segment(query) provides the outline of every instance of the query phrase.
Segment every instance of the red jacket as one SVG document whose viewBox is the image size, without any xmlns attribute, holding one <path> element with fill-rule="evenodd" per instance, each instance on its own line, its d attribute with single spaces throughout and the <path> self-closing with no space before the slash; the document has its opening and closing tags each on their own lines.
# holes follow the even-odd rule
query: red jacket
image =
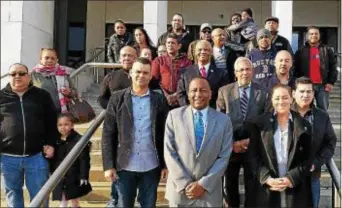
<svg viewBox="0 0 342 208">
<path fill-rule="evenodd" d="M 192 61 L 187 58 L 186 54 L 181 54 L 179 55 L 173 59 L 168 55 L 157 57 L 152 63 L 152 73 L 154 81 L 158 83 L 159 85 L 166 93 L 171 94 L 175 93 L 177 90 L 177 84 L 180 77 L 180 71 L 181 69 L 189 66 L 192 65 Z"/>
</svg>

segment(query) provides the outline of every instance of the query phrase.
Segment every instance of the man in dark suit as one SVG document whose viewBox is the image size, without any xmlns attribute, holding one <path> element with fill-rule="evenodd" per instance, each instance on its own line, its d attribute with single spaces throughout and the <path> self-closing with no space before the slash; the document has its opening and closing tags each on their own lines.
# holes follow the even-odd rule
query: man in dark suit
<svg viewBox="0 0 342 208">
<path fill-rule="evenodd" d="M 126 89 L 114 92 L 109 101 L 103 127 L 102 145 L 103 165 L 106 179 L 110 181 L 117 181 L 116 185 L 118 193 L 118 207 L 133 207 L 136 196 L 136 191 L 139 187 L 138 201 L 142 207 L 154 207 L 157 199 L 157 189 L 160 178 L 165 179 L 167 175 L 165 164 L 163 157 L 163 140 L 165 123 L 168 111 L 167 103 L 162 95 L 149 89 L 149 83 L 152 77 L 151 68 L 151 63 L 148 59 L 142 58 L 138 58 L 134 64 L 130 73 L 132 81 L 132 86 Z"/>
<path fill-rule="evenodd" d="M 227 83 L 226 76 L 226 70 L 216 68 L 215 63 L 210 62 L 212 54 L 212 46 L 208 41 L 204 40 L 200 40 L 196 45 L 197 64 L 188 67 L 182 70 L 180 78 L 177 89 L 178 95 L 178 102 L 180 106 L 184 106 L 189 104 L 187 93 L 190 81 L 197 76 L 201 76 L 207 79 L 210 85 L 212 91 L 212 95 L 210 103 L 210 106 L 216 108 L 216 103 L 217 93 L 219 88 Z"/>
<path fill-rule="evenodd" d="M 313 104 L 314 92 L 313 83 L 309 78 L 305 77 L 301 77 L 296 80 L 295 85 L 295 89 L 293 95 L 295 102 L 293 106 L 293 110 L 297 112 L 304 118 L 309 121 L 313 128 L 312 129 L 313 141 L 311 150 L 314 160 L 311 168 L 312 192 L 313 203 L 314 207 L 318 207 L 319 203 L 320 195 L 320 186 L 321 166 L 327 163 L 333 157 L 337 139 L 332 125 L 328 113 L 323 110 L 318 108 Z"/>
<path fill-rule="evenodd" d="M 252 62 L 247 58 L 243 57 L 239 57 L 236 61 L 234 65 L 237 82 L 232 83 L 220 88 L 218 93 L 217 106 L 217 110 L 229 115 L 232 121 L 233 127 L 233 136 L 234 140 L 233 147 L 233 152 L 230 159 L 228 167 L 225 174 L 224 191 L 224 197 L 227 204 L 231 207 L 239 207 L 240 203 L 239 194 L 239 173 L 242 165 L 244 169 L 245 199 L 245 206 L 249 207 L 254 205 L 253 202 L 254 200 L 253 193 L 255 185 L 255 181 L 253 177 L 253 171 L 249 165 L 248 151 L 249 135 L 244 126 L 245 121 L 253 118 L 258 115 L 262 114 L 267 109 L 268 99 L 268 95 L 260 85 L 252 82 L 253 72 Z"/>
</svg>

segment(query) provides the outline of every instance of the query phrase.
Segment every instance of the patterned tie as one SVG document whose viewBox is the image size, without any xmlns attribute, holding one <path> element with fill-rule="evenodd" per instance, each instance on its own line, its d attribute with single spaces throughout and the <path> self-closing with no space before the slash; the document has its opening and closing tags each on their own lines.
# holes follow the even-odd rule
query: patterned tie
<svg viewBox="0 0 342 208">
<path fill-rule="evenodd" d="M 199 152 L 202 142 L 204 134 L 204 128 L 203 119 L 202 121 L 203 114 L 199 111 L 198 110 L 195 114 L 195 129 L 196 145 L 196 149 L 197 153 Z"/>
<path fill-rule="evenodd" d="M 202 67 L 200 70 L 201 76 L 204 78 L 208 77 L 207 76 L 205 67 Z"/>
<path fill-rule="evenodd" d="M 248 99 L 246 89 L 247 91 L 247 86 L 246 88 L 242 88 L 242 95 L 240 99 L 240 105 L 241 111 L 243 115 L 243 117 L 245 117 L 247 112 L 248 104 Z"/>
</svg>

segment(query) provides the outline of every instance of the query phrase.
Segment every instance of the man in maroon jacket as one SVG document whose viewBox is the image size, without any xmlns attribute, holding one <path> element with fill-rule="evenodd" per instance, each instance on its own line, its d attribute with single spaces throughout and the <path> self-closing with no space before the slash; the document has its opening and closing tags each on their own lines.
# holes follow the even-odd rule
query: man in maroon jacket
<svg viewBox="0 0 342 208">
<path fill-rule="evenodd" d="M 158 57 L 153 61 L 152 66 L 152 70 L 153 80 L 152 80 L 154 88 L 161 88 L 162 91 L 167 100 L 170 107 L 174 108 L 179 106 L 177 99 L 177 86 L 180 75 L 180 69 L 190 66 L 193 63 L 188 59 L 186 54 L 180 54 L 179 51 L 181 45 L 176 35 L 170 33 L 167 37 L 166 41 L 167 55 L 162 56 Z"/>
</svg>

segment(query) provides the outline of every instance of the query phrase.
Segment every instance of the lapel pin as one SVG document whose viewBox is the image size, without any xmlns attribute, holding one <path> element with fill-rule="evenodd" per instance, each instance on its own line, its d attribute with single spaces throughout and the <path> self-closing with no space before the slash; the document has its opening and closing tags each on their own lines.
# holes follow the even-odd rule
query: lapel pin
<svg viewBox="0 0 342 208">
<path fill-rule="evenodd" d="M 269 122 L 274 122 L 274 119 L 272 118 L 268 119 L 271 121 Z"/>
<path fill-rule="evenodd" d="M 213 70 L 210 70 L 210 72 L 213 72 Z"/>
</svg>

